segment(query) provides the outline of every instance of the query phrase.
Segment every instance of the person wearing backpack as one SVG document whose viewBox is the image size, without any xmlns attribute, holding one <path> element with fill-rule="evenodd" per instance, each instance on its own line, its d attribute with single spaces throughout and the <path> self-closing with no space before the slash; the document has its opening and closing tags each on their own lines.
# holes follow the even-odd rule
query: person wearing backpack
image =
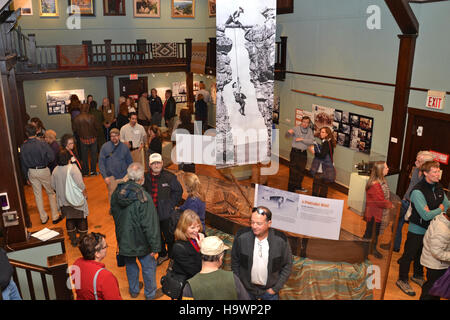
<svg viewBox="0 0 450 320">
<path fill-rule="evenodd" d="M 70 163 L 71 159 L 70 153 L 67 150 L 63 149 L 57 154 L 57 165 L 53 171 L 51 179 L 51 186 L 56 192 L 57 204 L 63 216 L 66 216 L 66 227 L 72 246 L 76 247 L 79 241 L 88 231 L 88 226 L 87 217 L 89 213 L 87 201 L 87 193 L 81 172 L 77 166 Z M 81 236 L 77 239 L 77 232 Z"/>
</svg>

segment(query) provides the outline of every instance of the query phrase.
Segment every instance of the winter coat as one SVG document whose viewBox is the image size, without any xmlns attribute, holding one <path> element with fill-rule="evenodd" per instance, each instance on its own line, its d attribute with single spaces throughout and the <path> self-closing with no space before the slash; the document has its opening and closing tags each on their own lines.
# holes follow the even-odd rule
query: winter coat
<svg viewBox="0 0 450 320">
<path fill-rule="evenodd" d="M 423 247 L 420 262 L 422 265 L 428 268 L 438 270 L 447 269 L 450 265 L 450 221 L 445 217 L 445 213 L 442 213 L 434 218 L 431 222 L 425 234 L 423 241 Z"/>
<path fill-rule="evenodd" d="M 141 186 L 133 181 L 127 181 L 118 185 L 111 197 L 111 212 L 113 216 L 115 224 L 115 231 L 120 255 L 132 257 L 144 256 L 153 253 L 159 252 L 161 248 L 161 242 L 158 216 L 151 197 Z"/>
</svg>

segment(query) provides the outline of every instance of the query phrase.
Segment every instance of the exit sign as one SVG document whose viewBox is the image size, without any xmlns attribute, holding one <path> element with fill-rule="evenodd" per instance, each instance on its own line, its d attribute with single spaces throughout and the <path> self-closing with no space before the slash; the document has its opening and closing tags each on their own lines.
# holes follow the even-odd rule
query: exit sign
<svg viewBox="0 0 450 320">
<path fill-rule="evenodd" d="M 445 92 L 435 91 L 429 90 L 428 93 L 426 103 L 426 107 L 429 108 L 434 109 L 441 110 L 444 108 L 445 98 Z"/>
<path fill-rule="evenodd" d="M 138 78 L 138 74 L 130 74 L 129 78 L 131 79 L 129 80 L 137 80 Z"/>
</svg>

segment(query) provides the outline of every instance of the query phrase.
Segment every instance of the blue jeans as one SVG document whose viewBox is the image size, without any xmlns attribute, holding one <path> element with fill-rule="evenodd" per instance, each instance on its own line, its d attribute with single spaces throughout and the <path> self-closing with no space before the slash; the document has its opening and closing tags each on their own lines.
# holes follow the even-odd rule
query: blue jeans
<svg viewBox="0 0 450 320">
<path fill-rule="evenodd" d="M 409 207 L 410 202 L 407 200 L 403 199 L 401 202 L 401 207 L 399 219 L 394 242 L 394 250 L 400 250 L 402 239 L 402 229 L 405 222 L 404 218 L 407 211 Z"/>
<path fill-rule="evenodd" d="M 149 254 L 145 256 L 137 257 L 139 259 L 142 269 L 142 274 L 144 282 L 144 293 L 147 298 L 154 298 L 156 293 L 157 286 L 156 285 L 156 271 L 157 263 L 154 257 Z M 131 294 L 135 294 L 139 293 L 139 268 L 136 262 L 136 257 L 125 257 L 125 261 L 127 278 L 129 283 L 129 290 Z"/>
<path fill-rule="evenodd" d="M 279 296 L 277 292 L 275 295 L 272 295 L 270 294 L 266 291 L 264 294 L 255 296 L 255 295 L 249 293 L 250 298 L 253 300 L 269 300 L 267 301 L 274 300 L 279 300 Z"/>
<path fill-rule="evenodd" d="M 16 285 L 14 281 L 11 278 L 9 285 L 3 290 L 2 294 L 3 300 L 22 300 L 20 294 Z"/>
</svg>

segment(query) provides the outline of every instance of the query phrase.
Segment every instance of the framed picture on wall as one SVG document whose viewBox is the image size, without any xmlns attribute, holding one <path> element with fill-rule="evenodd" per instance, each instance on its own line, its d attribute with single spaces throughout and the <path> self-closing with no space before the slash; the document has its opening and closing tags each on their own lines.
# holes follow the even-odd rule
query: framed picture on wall
<svg viewBox="0 0 450 320">
<path fill-rule="evenodd" d="M 43 17 L 58 17 L 59 15 L 57 0 L 39 0 L 39 8 L 40 16 Z"/>
<path fill-rule="evenodd" d="M 216 0 L 208 0 L 208 9 L 209 17 L 215 17 L 216 15 Z"/>
<path fill-rule="evenodd" d="M 195 16 L 195 0 L 172 0 L 172 17 L 175 18 L 194 18 Z"/>
<path fill-rule="evenodd" d="M 71 89 L 73 90 L 68 90 L 46 91 L 46 99 L 48 114 L 51 115 L 65 114 L 68 113 L 68 106 L 70 103 L 70 98 L 72 94 L 77 95 L 80 101 L 83 102 L 85 101 L 85 94 L 84 89 Z"/>
<path fill-rule="evenodd" d="M 79 8 L 77 9 L 79 10 L 72 7 L 71 14 L 75 14 L 78 11 L 79 11 L 80 15 L 83 16 L 95 16 L 95 1 L 93 0 L 68 0 L 68 6 L 75 6 Z"/>
<path fill-rule="evenodd" d="M 103 15 L 106 16 L 124 16 L 126 15 L 125 6 L 125 0 L 103 0 Z"/>
<path fill-rule="evenodd" d="M 21 12 L 21 16 L 33 15 L 32 4 L 32 0 L 14 0 L 14 10 L 16 10 L 20 8 Z"/>
<path fill-rule="evenodd" d="M 160 17 L 160 0 L 133 0 L 134 16 L 135 17 L 156 18 Z"/>
</svg>

